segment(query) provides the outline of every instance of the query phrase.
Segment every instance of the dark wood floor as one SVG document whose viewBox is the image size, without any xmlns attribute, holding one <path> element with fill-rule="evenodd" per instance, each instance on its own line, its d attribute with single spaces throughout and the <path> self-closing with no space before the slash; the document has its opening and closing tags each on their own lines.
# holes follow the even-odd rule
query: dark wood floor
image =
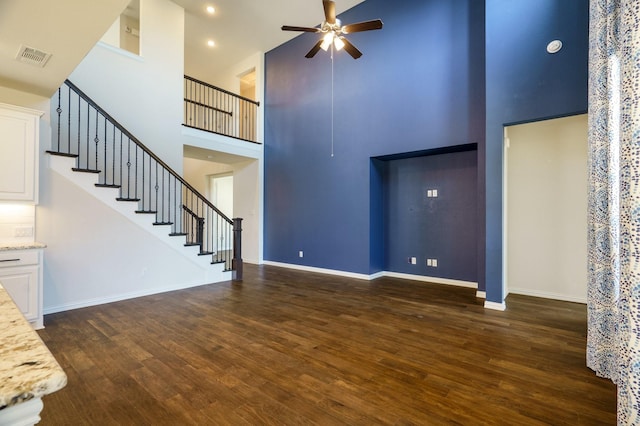
<svg viewBox="0 0 640 426">
<path fill-rule="evenodd" d="M 510 295 L 507 312 L 487 311 L 471 289 L 384 278 L 369 282 L 275 268 L 246 265 L 244 283 L 223 283 L 45 316 L 46 328 L 39 333 L 66 372 L 70 383 L 62 390 L 45 398 L 41 425 L 254 425 L 271 424 L 366 425 L 381 424 L 400 425 L 463 424 L 546 425 L 615 424 L 615 388 L 610 381 L 598 378 L 585 365 L 586 310 L 584 305 Z"/>
</svg>

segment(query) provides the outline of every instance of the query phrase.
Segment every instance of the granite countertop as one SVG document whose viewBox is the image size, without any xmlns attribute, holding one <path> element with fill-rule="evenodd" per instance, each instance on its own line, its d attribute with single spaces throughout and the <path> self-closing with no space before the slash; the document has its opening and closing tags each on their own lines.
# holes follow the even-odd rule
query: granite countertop
<svg viewBox="0 0 640 426">
<path fill-rule="evenodd" d="M 11 243 L 4 243 L 0 242 L 0 251 L 19 250 L 46 248 L 46 244 L 41 243 L 37 242 L 33 242 Z"/>
<path fill-rule="evenodd" d="M 38 398 L 56 391 L 64 387 L 68 381 L 66 375 L 46 346 L 24 317 L 0 283 L 0 410 L 34 398 Z"/>
</svg>

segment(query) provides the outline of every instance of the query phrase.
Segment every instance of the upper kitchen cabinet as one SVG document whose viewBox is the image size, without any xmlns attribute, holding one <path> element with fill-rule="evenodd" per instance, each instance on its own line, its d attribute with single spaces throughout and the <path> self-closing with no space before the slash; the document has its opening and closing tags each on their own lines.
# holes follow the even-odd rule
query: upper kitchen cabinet
<svg viewBox="0 0 640 426">
<path fill-rule="evenodd" d="M 37 203 L 39 128 L 39 120 L 42 112 L 26 108 L 0 103 L 0 201 L 24 201 Z"/>
</svg>

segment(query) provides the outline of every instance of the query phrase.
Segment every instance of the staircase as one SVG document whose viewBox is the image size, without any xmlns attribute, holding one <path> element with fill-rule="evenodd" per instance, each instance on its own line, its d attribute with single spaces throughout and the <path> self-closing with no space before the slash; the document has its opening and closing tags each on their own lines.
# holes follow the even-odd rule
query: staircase
<svg viewBox="0 0 640 426">
<path fill-rule="evenodd" d="M 242 218 L 231 219 L 226 216 L 77 87 L 67 79 L 52 100 L 52 150 L 46 151 L 54 157 L 50 166 L 63 175 L 82 174 L 87 178 L 76 179 L 85 189 L 102 192 L 94 195 L 124 214 L 133 211 L 138 218 L 133 220 L 141 226 L 155 227 L 152 232 L 161 237 L 172 239 L 184 247 L 184 251 L 204 259 L 215 265 L 223 265 L 225 271 L 232 271 L 232 280 L 242 280 L 241 233 Z"/>
</svg>

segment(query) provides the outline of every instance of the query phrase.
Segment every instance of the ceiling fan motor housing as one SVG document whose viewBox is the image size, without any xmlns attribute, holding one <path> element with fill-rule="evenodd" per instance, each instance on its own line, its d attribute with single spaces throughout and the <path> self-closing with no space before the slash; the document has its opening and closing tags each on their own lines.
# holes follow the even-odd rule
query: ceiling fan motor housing
<svg viewBox="0 0 640 426">
<path fill-rule="evenodd" d="M 342 32 L 342 25 L 340 19 L 336 18 L 335 23 L 331 24 L 326 21 L 324 21 L 321 27 L 321 31 L 324 32 L 333 32 L 337 35 L 341 34 Z"/>
</svg>

